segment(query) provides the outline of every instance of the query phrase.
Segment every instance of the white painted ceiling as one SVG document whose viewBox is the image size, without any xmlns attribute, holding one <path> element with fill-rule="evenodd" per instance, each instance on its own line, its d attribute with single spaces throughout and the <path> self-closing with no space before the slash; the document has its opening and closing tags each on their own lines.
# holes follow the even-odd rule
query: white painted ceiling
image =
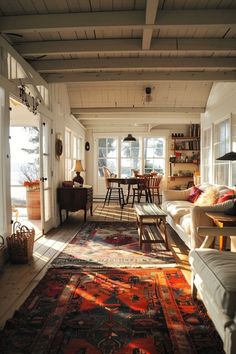
<svg viewBox="0 0 236 354">
<path fill-rule="evenodd" d="M 15 48 L 49 83 L 62 82 L 67 83 L 72 113 L 87 127 L 110 122 L 117 125 L 144 122 L 160 124 L 166 116 L 166 124 L 181 123 L 181 117 L 185 117 L 189 113 L 196 118 L 205 108 L 213 82 L 236 81 L 236 0 L 103 0 L 0 0 L 0 32 Z M 147 102 L 145 92 L 146 87 L 151 87 L 151 101 Z"/>
</svg>

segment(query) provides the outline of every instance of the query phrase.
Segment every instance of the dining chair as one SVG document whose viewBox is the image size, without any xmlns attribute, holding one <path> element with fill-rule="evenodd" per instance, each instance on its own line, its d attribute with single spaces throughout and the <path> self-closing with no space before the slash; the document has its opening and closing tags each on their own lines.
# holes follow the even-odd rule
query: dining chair
<svg viewBox="0 0 236 354">
<path fill-rule="evenodd" d="M 140 203 L 142 197 L 144 194 L 147 203 L 152 203 L 152 199 L 149 188 L 149 181 L 150 177 L 146 175 L 138 175 L 137 182 L 137 186 L 133 187 L 133 191 L 132 208 L 135 202 L 135 198 L 137 197 L 137 202 Z"/>
<path fill-rule="evenodd" d="M 105 181 L 105 185 L 107 190 L 103 206 L 105 206 L 107 202 L 108 206 L 109 205 L 111 200 L 119 200 L 120 208 L 121 206 L 122 210 L 125 203 L 124 199 L 124 195 L 123 188 L 118 185 L 116 186 L 108 180 L 112 175 L 111 171 L 106 167 L 103 167 L 104 177 Z"/>
<path fill-rule="evenodd" d="M 152 199 L 154 203 L 155 197 L 156 196 L 157 196 L 158 202 L 159 205 L 161 203 L 160 198 L 160 184 L 162 180 L 163 175 L 158 175 L 151 177 L 149 180 L 149 190 L 152 196 Z"/>
</svg>

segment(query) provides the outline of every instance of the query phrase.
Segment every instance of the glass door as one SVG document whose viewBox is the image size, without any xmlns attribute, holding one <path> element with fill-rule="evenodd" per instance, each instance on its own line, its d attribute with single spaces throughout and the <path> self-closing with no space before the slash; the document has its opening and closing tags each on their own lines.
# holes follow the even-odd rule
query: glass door
<svg viewBox="0 0 236 354">
<path fill-rule="evenodd" d="M 52 179 L 51 156 L 51 121 L 46 117 L 41 116 L 40 127 L 40 170 L 41 192 L 41 207 L 42 227 L 43 233 L 45 233 L 52 228 Z"/>
</svg>

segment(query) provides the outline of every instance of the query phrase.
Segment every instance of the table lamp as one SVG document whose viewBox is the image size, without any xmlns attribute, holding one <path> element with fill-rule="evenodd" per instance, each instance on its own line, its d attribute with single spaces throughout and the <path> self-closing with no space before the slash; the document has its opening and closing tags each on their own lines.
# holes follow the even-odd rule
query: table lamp
<svg viewBox="0 0 236 354">
<path fill-rule="evenodd" d="M 228 161 L 236 161 L 236 152 L 230 151 L 232 152 L 227 153 L 220 157 L 215 160 Z M 236 195 L 233 196 L 234 200 L 234 205 L 230 208 L 223 212 L 227 215 L 236 215 Z"/>
<path fill-rule="evenodd" d="M 81 175 L 80 176 L 80 172 L 84 172 L 85 171 L 82 165 L 81 160 L 76 160 L 75 163 L 73 170 L 74 171 L 76 172 L 76 176 L 73 178 L 73 182 L 80 183 L 78 184 L 83 185 L 84 180 L 83 179 Z"/>
</svg>

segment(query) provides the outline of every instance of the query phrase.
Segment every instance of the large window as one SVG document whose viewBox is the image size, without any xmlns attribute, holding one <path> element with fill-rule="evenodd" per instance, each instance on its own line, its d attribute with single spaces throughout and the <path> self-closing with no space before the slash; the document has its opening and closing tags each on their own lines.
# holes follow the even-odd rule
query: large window
<svg viewBox="0 0 236 354">
<path fill-rule="evenodd" d="M 165 158 L 164 154 L 165 148 L 165 142 L 163 138 L 157 138 L 153 137 L 151 138 L 145 138 L 144 141 L 144 171 L 145 173 L 149 173 L 153 171 L 155 171 L 161 174 L 164 174 L 165 166 Z"/>
<path fill-rule="evenodd" d="M 211 181 L 211 177 L 210 172 L 211 174 L 211 170 L 209 167 L 211 164 L 211 128 L 208 128 L 202 132 L 202 182 L 207 182 Z"/>
<path fill-rule="evenodd" d="M 98 151 L 97 159 L 98 163 L 98 176 L 103 177 L 103 166 L 107 167 L 111 172 L 123 178 L 132 176 L 134 170 L 138 170 L 140 174 L 145 173 L 150 173 L 151 171 L 155 171 L 164 175 L 165 167 L 165 139 L 156 137 L 148 138 L 140 138 L 136 137 L 136 141 L 124 142 L 123 139 L 115 138 L 99 138 L 97 143 Z"/>
<path fill-rule="evenodd" d="M 75 163 L 76 159 L 81 159 L 81 138 L 80 138 L 73 134 L 71 130 L 66 129 L 65 134 L 65 179 L 67 180 L 71 180 L 73 176 L 74 172 L 72 170 Z"/>
<path fill-rule="evenodd" d="M 101 138 L 99 139 L 98 140 L 98 176 L 101 176 L 100 177 L 104 175 L 103 171 L 103 167 L 107 167 L 112 173 L 117 173 L 117 169 L 118 163 L 117 165 L 118 157 L 118 140 L 114 138 Z"/>
<path fill-rule="evenodd" d="M 214 179 L 214 183 L 219 184 L 226 184 L 228 185 L 230 183 L 229 178 L 229 162 L 227 161 L 220 161 L 216 160 L 217 158 L 222 156 L 226 153 L 230 151 L 230 118 L 219 123 L 214 125 Z"/>
</svg>

